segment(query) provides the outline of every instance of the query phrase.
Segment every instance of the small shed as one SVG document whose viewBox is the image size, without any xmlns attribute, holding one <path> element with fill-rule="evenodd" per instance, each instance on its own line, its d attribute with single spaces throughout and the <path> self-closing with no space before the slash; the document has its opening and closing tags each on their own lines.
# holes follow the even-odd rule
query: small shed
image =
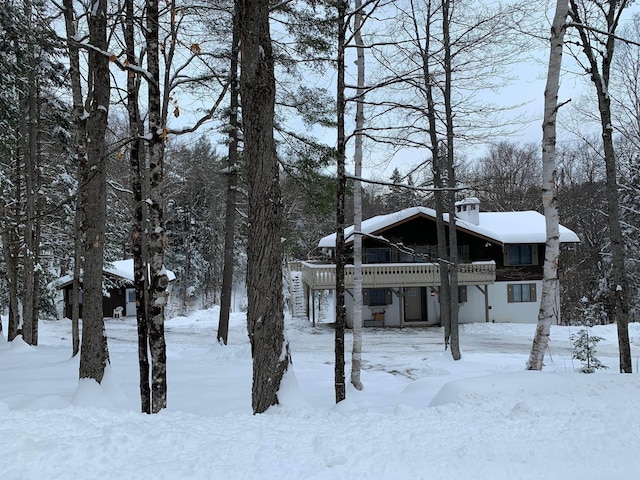
<svg viewBox="0 0 640 480">
<path fill-rule="evenodd" d="M 133 259 L 127 259 L 112 262 L 108 268 L 104 268 L 103 273 L 105 278 L 111 280 L 103 298 L 103 317 L 109 317 L 136 316 L 136 297 L 134 285 L 134 263 Z M 68 318 L 72 318 L 72 306 L 71 297 L 73 282 L 73 275 L 67 275 L 62 277 L 55 282 L 55 288 L 62 290 L 64 304 L 63 315 Z M 169 291 L 171 288 L 171 282 L 176 278 L 174 273 L 170 270 L 166 270 L 170 282 L 169 287 Z M 82 317 L 82 292 L 80 293 L 80 317 Z"/>
</svg>

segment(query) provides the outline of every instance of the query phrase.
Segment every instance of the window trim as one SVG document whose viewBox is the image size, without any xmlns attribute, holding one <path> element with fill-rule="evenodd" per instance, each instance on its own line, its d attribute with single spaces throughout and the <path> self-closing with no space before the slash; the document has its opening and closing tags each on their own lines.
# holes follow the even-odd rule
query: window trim
<svg viewBox="0 0 640 480">
<path fill-rule="evenodd" d="M 369 264 L 374 263 L 372 264 L 383 263 L 392 263 L 392 251 L 390 247 L 368 247 L 364 249 L 364 257 L 363 259 L 365 264 Z M 380 262 L 381 261 L 369 262 L 369 252 L 373 251 L 385 251 L 388 255 L 388 261 Z"/>
<path fill-rule="evenodd" d="M 458 286 L 458 303 L 460 304 L 467 303 L 468 301 L 468 293 L 467 286 L 465 285 L 460 285 L 462 286 Z"/>
<path fill-rule="evenodd" d="M 537 288 L 536 283 L 519 283 L 515 284 L 507 284 L 507 303 L 533 303 L 537 302 Z M 529 287 L 529 300 L 522 300 L 523 296 L 523 287 Z M 520 290 L 520 300 L 516 300 L 516 289 Z"/>
<path fill-rule="evenodd" d="M 393 304 L 392 291 L 390 288 L 364 288 L 363 291 L 363 305 L 370 306 L 385 306 Z M 384 299 L 385 303 L 371 303 L 371 290 L 380 291 L 384 291 Z"/>
<path fill-rule="evenodd" d="M 538 244 L 506 244 L 504 248 L 504 266 L 535 266 L 539 264 L 538 257 Z M 516 247 L 520 249 L 524 247 L 527 247 L 531 249 L 531 263 L 513 263 L 511 259 L 511 248 L 513 248 Z"/>
</svg>

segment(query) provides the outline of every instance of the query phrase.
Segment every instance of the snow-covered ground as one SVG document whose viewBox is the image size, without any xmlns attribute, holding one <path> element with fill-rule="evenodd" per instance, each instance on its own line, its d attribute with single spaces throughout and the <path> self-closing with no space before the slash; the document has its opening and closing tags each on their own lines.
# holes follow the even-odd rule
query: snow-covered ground
<svg viewBox="0 0 640 480">
<path fill-rule="evenodd" d="M 619 375 L 615 326 L 596 327 L 595 333 L 603 337 L 598 356 L 611 369 L 591 375 L 573 373 L 579 365 L 571 359 L 569 336 L 577 328 L 553 327 L 550 351 L 543 373 L 523 371 L 534 332 L 534 325 L 478 324 L 461 326 L 462 359 L 455 363 L 443 349 L 441 328 L 364 330 L 364 391 L 348 390 L 348 400 L 334 406 L 333 375 L 333 329 L 324 323 L 314 328 L 303 319 L 286 319 L 293 360 L 292 374 L 284 380 L 280 405 L 261 415 L 251 415 L 251 361 L 243 314 L 232 315 L 228 347 L 215 344 L 218 308 L 167 320 L 169 407 L 159 415 L 139 414 L 136 330 L 132 319 L 107 321 L 111 366 L 101 388 L 90 382 L 77 383 L 78 359 L 70 359 L 70 321 L 40 322 L 40 345 L 35 349 L 18 340 L 10 344 L 0 338 L 0 478 L 4 479 L 410 479 L 635 479 L 640 475 L 640 455 L 636 452 L 640 437 L 640 375 Z M 635 371 L 640 340 L 640 325 L 631 324 Z M 347 347 L 351 349 L 351 332 L 347 332 Z"/>
</svg>

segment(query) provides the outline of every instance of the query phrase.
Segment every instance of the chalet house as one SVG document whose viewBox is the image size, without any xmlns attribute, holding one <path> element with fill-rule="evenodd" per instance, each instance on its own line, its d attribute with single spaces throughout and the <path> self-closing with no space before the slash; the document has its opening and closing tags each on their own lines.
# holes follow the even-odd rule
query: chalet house
<svg viewBox="0 0 640 480">
<path fill-rule="evenodd" d="M 106 293 L 103 297 L 103 317 L 113 317 L 136 316 L 136 297 L 134 285 L 134 266 L 133 259 L 127 259 L 118 261 L 111 262 L 111 266 L 103 269 L 103 279 L 107 280 L 104 284 L 103 289 Z M 63 299 L 64 303 L 63 312 L 64 317 L 68 318 L 72 318 L 72 304 L 71 300 L 73 277 L 72 275 L 67 275 L 62 277 L 55 282 L 55 288 L 63 291 Z M 166 270 L 170 283 L 169 290 L 171 287 L 171 283 L 176 277 L 172 271 Z M 82 296 L 80 302 L 80 317 L 82 317 Z"/>
<path fill-rule="evenodd" d="M 508 212 L 480 212 L 479 199 L 468 198 L 456 203 L 456 214 L 459 296 L 459 319 L 461 323 L 492 322 L 536 323 L 540 304 L 546 234 L 545 217 L 534 211 Z M 363 321 L 365 326 L 385 326 L 436 325 L 440 323 L 439 300 L 440 271 L 437 262 L 436 211 L 425 207 L 413 207 L 393 213 L 374 217 L 362 222 Z M 320 239 L 319 245 L 331 260 L 324 262 L 293 262 L 290 266 L 294 315 L 309 315 L 310 306 L 315 316 L 314 300 L 316 290 L 335 290 L 335 271 L 334 256 L 336 233 Z M 347 324 L 352 326 L 352 316 L 353 262 L 353 226 L 345 229 L 345 239 L 348 256 L 345 276 Z M 579 242 L 579 237 L 572 231 L 560 225 L 560 240 L 563 244 Z M 450 227 L 449 216 L 444 215 L 446 233 Z"/>
</svg>

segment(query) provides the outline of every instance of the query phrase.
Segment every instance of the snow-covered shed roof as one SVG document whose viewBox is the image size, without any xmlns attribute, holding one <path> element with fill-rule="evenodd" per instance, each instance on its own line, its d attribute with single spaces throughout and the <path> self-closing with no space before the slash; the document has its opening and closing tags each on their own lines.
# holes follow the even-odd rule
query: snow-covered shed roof
<svg viewBox="0 0 640 480">
<path fill-rule="evenodd" d="M 518 212 L 480 212 L 478 225 L 456 218 L 456 224 L 459 230 L 487 238 L 500 244 L 546 243 L 546 228 L 545 217 L 536 211 L 520 211 Z M 435 220 L 436 216 L 435 210 L 425 207 L 412 207 L 394 213 L 376 216 L 362 222 L 362 233 L 369 235 L 380 235 L 389 228 L 417 217 L 426 217 Z M 561 225 L 560 230 L 560 241 L 564 243 L 576 243 L 580 241 L 576 233 Z M 322 248 L 335 248 L 336 234 L 334 233 L 321 239 L 317 245 Z M 353 225 L 345 229 L 345 243 L 353 242 Z M 446 213 L 444 219 L 447 224 L 450 217 Z"/>
<path fill-rule="evenodd" d="M 104 268 L 104 273 L 116 277 L 132 282 L 134 281 L 134 259 L 124 259 L 126 260 L 121 260 L 110 262 L 111 267 L 107 268 Z M 73 280 L 73 275 L 65 275 L 54 282 L 54 288 L 60 289 L 70 284 Z M 166 271 L 169 281 L 173 281 L 176 277 L 173 271 L 167 269 Z"/>
</svg>

